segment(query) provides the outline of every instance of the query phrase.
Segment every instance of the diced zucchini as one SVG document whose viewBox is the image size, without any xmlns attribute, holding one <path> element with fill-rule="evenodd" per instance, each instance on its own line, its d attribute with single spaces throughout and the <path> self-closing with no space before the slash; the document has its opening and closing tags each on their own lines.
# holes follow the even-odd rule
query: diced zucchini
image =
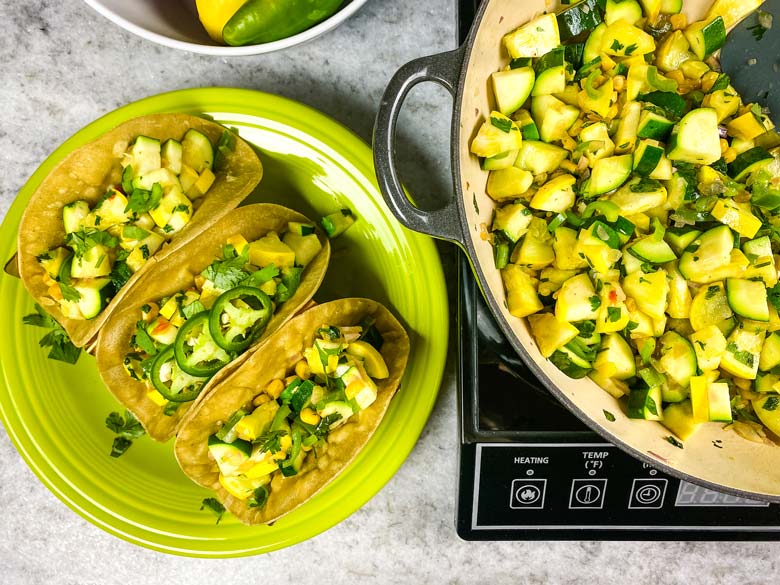
<svg viewBox="0 0 780 585">
<path fill-rule="evenodd" d="M 690 44 L 691 49 L 698 59 L 702 61 L 724 45 L 726 37 L 726 29 L 724 21 L 720 15 L 710 20 L 705 20 L 692 23 L 684 31 L 685 36 Z"/>
<path fill-rule="evenodd" d="M 326 215 L 321 218 L 320 224 L 330 239 L 335 238 L 343 233 L 355 223 L 356 219 L 351 210 L 347 208 L 343 208 L 336 212 Z"/>
<path fill-rule="evenodd" d="M 672 227 L 667 227 L 664 236 L 665 240 L 669 243 L 675 253 L 679 255 L 683 253 L 684 251 L 702 232 L 689 226 L 678 228 Z"/>
<path fill-rule="evenodd" d="M 503 37 L 503 42 L 513 60 L 520 57 L 539 57 L 559 46 L 561 42 L 557 19 L 555 13 L 548 13 L 537 17 Z"/>
<path fill-rule="evenodd" d="M 637 139 L 637 131 L 642 110 L 641 103 L 632 101 L 625 104 L 622 111 L 622 115 L 619 121 L 617 130 L 613 139 L 615 145 L 615 152 L 619 154 L 632 152 Z"/>
<path fill-rule="evenodd" d="M 62 214 L 63 218 L 63 226 L 66 234 L 78 231 L 85 225 L 84 223 L 90 212 L 90 208 L 88 202 L 83 200 L 78 200 L 67 204 L 63 208 Z"/>
<path fill-rule="evenodd" d="M 513 203 L 502 206 L 496 210 L 492 228 L 492 232 L 501 232 L 506 238 L 512 242 L 516 242 L 525 234 L 533 216 L 531 212 L 522 203 Z"/>
<path fill-rule="evenodd" d="M 662 264 L 676 260 L 677 258 L 670 246 L 663 240 L 658 240 L 652 235 L 638 240 L 629 247 L 631 254 L 644 261 L 654 264 Z"/>
<path fill-rule="evenodd" d="M 720 226 L 706 231 L 694 240 L 680 257 L 678 267 L 681 273 L 689 280 L 700 283 L 709 283 L 717 279 L 716 275 L 718 270 L 725 265 L 729 265 L 734 242 L 732 233 L 728 226 Z"/>
<path fill-rule="evenodd" d="M 699 422 L 694 418 L 690 400 L 685 400 L 681 402 L 668 404 L 663 411 L 663 417 L 662 424 L 679 438 L 684 441 L 690 438 L 698 428 Z"/>
<path fill-rule="evenodd" d="M 556 17 L 558 25 L 560 41 L 564 42 L 592 31 L 602 22 L 599 8 L 597 0 L 585 0 L 565 8 L 557 13 Z"/>
<path fill-rule="evenodd" d="M 726 280 L 726 292 L 729 305 L 734 312 L 739 316 L 758 321 L 769 322 L 769 317 L 766 288 L 762 281 L 754 281 L 742 279 L 730 278 Z"/>
<path fill-rule="evenodd" d="M 663 416 L 662 405 L 661 386 L 641 389 L 632 389 L 629 395 L 627 407 L 627 415 L 629 418 L 650 420 L 662 420 Z"/>
<path fill-rule="evenodd" d="M 200 175 L 204 169 L 213 169 L 214 157 L 214 149 L 208 137 L 196 129 L 189 128 L 182 139 L 182 164 L 191 168 Z"/>
<path fill-rule="evenodd" d="M 134 176 L 142 175 L 161 167 L 161 146 L 159 140 L 145 136 L 138 136 L 130 148 L 127 156 L 125 162 L 132 166 Z"/>
<path fill-rule="evenodd" d="M 637 146 L 633 158 L 633 169 L 636 174 L 640 176 L 649 176 L 656 168 L 664 155 L 664 148 L 657 140 L 647 139 L 642 139 Z"/>
<path fill-rule="evenodd" d="M 599 159 L 594 162 L 590 177 L 583 185 L 583 190 L 587 198 L 589 198 L 612 191 L 622 185 L 631 174 L 633 159 L 632 154 L 625 154 Z"/>
<path fill-rule="evenodd" d="M 692 300 L 690 315 L 690 323 L 694 331 L 699 331 L 711 326 L 717 326 L 724 321 L 730 319 L 733 315 L 733 311 L 729 305 L 724 286 L 722 282 L 715 282 L 702 286 Z"/>
<path fill-rule="evenodd" d="M 674 124 L 670 119 L 654 111 L 646 109 L 642 111 L 637 129 L 637 136 L 641 138 L 665 141 L 672 131 Z"/>
<path fill-rule="evenodd" d="M 525 103 L 534 87 L 535 77 L 534 69 L 530 67 L 523 67 L 521 68 L 511 69 L 504 71 L 494 72 L 491 77 L 493 89 L 493 94 L 496 100 L 498 110 L 505 115 L 509 115 L 517 110 Z"/>
<path fill-rule="evenodd" d="M 565 67 L 564 47 L 560 46 L 543 55 L 537 61 L 534 67 L 535 76 L 535 80 L 531 94 L 533 96 L 556 94 L 564 91 L 566 86 Z"/>
<path fill-rule="evenodd" d="M 542 142 L 552 142 L 560 139 L 575 122 L 579 116 L 580 112 L 579 108 L 564 103 L 551 95 L 539 95 L 532 98 L 532 115 L 537 126 Z"/>
<path fill-rule="evenodd" d="M 559 168 L 560 163 L 568 157 L 568 151 L 558 146 L 535 140 L 524 140 L 519 150 L 515 165 L 521 169 L 529 171 L 535 175 L 539 175 L 545 173 L 549 173 Z"/>
<path fill-rule="evenodd" d="M 282 241 L 294 251 L 295 255 L 295 264 L 299 266 L 307 266 L 316 255 L 323 249 L 317 234 L 300 235 L 288 230 L 283 236 Z"/>
<path fill-rule="evenodd" d="M 708 165 L 718 160 L 721 156 L 717 114 L 713 108 L 697 108 L 686 114 L 674 128 L 667 149 L 667 157 L 672 160 Z"/>
<path fill-rule="evenodd" d="M 107 294 L 109 289 L 110 279 L 106 278 L 82 279 L 76 284 L 73 287 L 79 295 L 79 299 L 75 303 L 81 316 L 85 319 L 91 319 L 97 316 L 105 307 L 107 303 Z"/>
<path fill-rule="evenodd" d="M 775 159 L 767 150 L 760 147 L 753 147 L 738 155 L 733 162 L 728 165 L 729 174 L 735 181 L 744 183 L 750 175 L 766 166 Z"/>
<path fill-rule="evenodd" d="M 758 398 L 751 401 L 754 411 L 760 420 L 770 431 L 776 435 L 780 435 L 780 408 L 777 407 L 780 403 L 780 397 L 776 394 L 771 394 Z"/>
<path fill-rule="evenodd" d="M 759 370 L 764 371 L 768 371 L 780 365 L 780 334 L 774 332 L 766 337 L 761 351 L 759 363 Z"/>
<path fill-rule="evenodd" d="M 524 140 L 533 141 L 538 141 L 540 137 L 535 123 L 528 110 L 520 109 L 514 113 L 513 117 L 520 129 Z"/>
<path fill-rule="evenodd" d="M 492 157 L 484 158 L 481 165 L 483 170 L 488 170 L 488 171 L 504 169 L 513 166 L 517 158 L 519 150 L 511 150 L 494 156 Z"/>
<path fill-rule="evenodd" d="M 626 380 L 636 376 L 636 366 L 634 356 L 631 348 L 627 341 L 617 332 L 606 333 L 593 365 L 595 369 L 601 372 L 611 372 L 610 376 L 619 380 Z"/>
<path fill-rule="evenodd" d="M 168 139 L 163 144 L 161 148 L 161 163 L 162 167 L 172 172 L 176 175 L 180 174 L 182 166 L 182 162 L 183 150 L 182 145 L 179 141 L 172 139 Z"/>
<path fill-rule="evenodd" d="M 175 341 L 178 330 L 170 321 L 159 315 L 147 325 L 146 330 L 150 337 L 154 340 L 163 345 L 169 345 Z"/>
<path fill-rule="evenodd" d="M 232 443 L 225 443 L 212 436 L 209 437 L 208 446 L 209 452 L 216 462 L 221 474 L 225 477 L 235 475 L 240 467 L 249 460 L 252 450 L 252 443 L 237 438 Z"/>
<path fill-rule="evenodd" d="M 756 378 L 765 334 L 765 330 L 752 323 L 746 322 L 739 325 L 728 337 L 726 350 L 721 358 L 720 369 L 741 378 L 752 380 Z"/>
<path fill-rule="evenodd" d="M 607 30 L 607 24 L 602 21 L 590 34 L 585 41 L 582 59 L 584 64 L 593 63 L 595 59 L 599 58 L 602 52 L 601 48 L 604 36 Z"/>
</svg>

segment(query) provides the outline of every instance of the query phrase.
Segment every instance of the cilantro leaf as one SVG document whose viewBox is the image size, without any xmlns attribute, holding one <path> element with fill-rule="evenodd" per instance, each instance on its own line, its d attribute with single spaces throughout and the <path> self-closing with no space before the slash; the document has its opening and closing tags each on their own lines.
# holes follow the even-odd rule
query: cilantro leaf
<svg viewBox="0 0 780 585">
<path fill-rule="evenodd" d="M 780 311 L 780 282 L 771 288 L 767 290 L 768 300 L 773 306 L 776 310 Z"/>
<path fill-rule="evenodd" d="M 137 240 L 141 240 L 145 238 L 149 235 L 149 231 L 135 225 L 128 225 L 122 228 L 122 236 L 127 239 Z"/>
<path fill-rule="evenodd" d="M 138 189 L 134 189 L 128 198 L 128 202 L 124 210 L 125 213 L 132 212 L 139 214 L 152 210 L 158 206 L 163 196 L 163 190 L 159 183 L 155 183 L 151 190 Z"/>
<path fill-rule="evenodd" d="M 154 341 L 146 330 L 146 324 L 143 320 L 136 323 L 136 332 L 133 339 L 133 344 L 139 348 L 147 354 L 151 356 L 155 355 L 159 352 Z"/>
<path fill-rule="evenodd" d="M 614 422 L 616 419 L 615 415 L 609 411 L 605 410 L 604 408 L 603 413 L 606 419 L 611 422 Z"/>
<path fill-rule="evenodd" d="M 30 314 L 23 317 L 23 323 L 29 325 L 53 329 L 38 342 L 41 347 L 51 347 L 47 358 L 71 364 L 75 364 L 80 356 L 81 349 L 75 346 L 70 340 L 67 334 L 60 324 L 47 314 L 43 310 L 37 303 L 35 309 L 36 313 Z"/>
<path fill-rule="evenodd" d="M 676 447 L 680 449 L 683 449 L 683 443 L 678 440 L 674 437 L 670 435 L 664 438 L 664 439 L 671 444 Z"/>
<path fill-rule="evenodd" d="M 268 431 L 259 438 L 256 442 L 260 444 L 260 450 L 265 452 L 278 453 L 281 449 L 281 438 L 287 434 L 286 430 L 280 429 L 278 430 Z"/>
<path fill-rule="evenodd" d="M 233 246 L 229 244 L 223 247 L 222 258 L 216 260 L 201 273 L 202 276 L 214 283 L 215 287 L 224 290 L 232 289 L 246 279 L 249 275 L 244 268 L 248 261 L 248 247 L 244 247 L 241 254 L 238 254 Z"/>
<path fill-rule="evenodd" d="M 133 440 L 139 438 L 145 434 L 145 431 L 139 422 L 129 410 L 125 410 L 124 417 L 117 412 L 111 412 L 107 417 L 105 421 L 106 427 L 117 435 L 113 441 L 110 456 L 116 458 L 124 454 L 132 444 Z"/>
<path fill-rule="evenodd" d="M 592 312 L 598 309 L 601 305 L 601 300 L 599 296 L 598 295 L 594 295 L 590 297 L 589 296 L 588 302 L 589 301 L 591 308 Z"/>
<path fill-rule="evenodd" d="M 226 510 L 222 503 L 215 498 L 206 498 L 202 500 L 200 510 L 204 510 L 205 509 L 213 513 L 216 517 L 216 524 L 219 524 L 226 511 Z"/>
<path fill-rule="evenodd" d="M 113 286 L 117 291 L 123 287 L 132 276 L 133 272 L 127 264 L 128 263 L 119 261 L 115 263 L 109 276 Z"/>
<path fill-rule="evenodd" d="M 255 489 L 251 498 L 249 499 L 248 504 L 250 508 L 255 507 L 263 507 L 267 501 L 269 495 L 269 491 L 266 486 L 262 485 Z"/>
<path fill-rule="evenodd" d="M 490 121 L 493 126 L 497 128 L 503 132 L 508 133 L 512 130 L 512 121 L 508 119 L 500 118 L 494 116 L 490 118 Z"/>
<path fill-rule="evenodd" d="M 58 284 L 64 299 L 71 302 L 78 302 L 81 298 L 81 293 L 76 289 L 72 286 L 63 282 L 59 282 Z"/>
</svg>

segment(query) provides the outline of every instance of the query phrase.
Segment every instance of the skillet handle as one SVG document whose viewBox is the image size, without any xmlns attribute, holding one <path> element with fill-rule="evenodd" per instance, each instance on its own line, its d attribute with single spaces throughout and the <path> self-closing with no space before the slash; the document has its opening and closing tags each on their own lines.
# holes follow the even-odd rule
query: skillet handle
<svg viewBox="0 0 780 585">
<path fill-rule="evenodd" d="M 459 221 L 458 204 L 455 197 L 450 197 L 443 207 L 429 211 L 418 208 L 410 201 L 400 181 L 396 167 L 395 144 L 395 135 L 398 117 L 402 106 L 410 90 L 417 84 L 430 81 L 440 84 L 454 96 L 458 77 L 466 50 L 462 47 L 455 50 L 413 60 L 402 67 L 394 74 L 386 88 L 380 102 L 374 129 L 373 148 L 375 166 L 380 190 L 391 211 L 402 224 L 412 230 L 464 245 L 465 237 Z"/>
</svg>

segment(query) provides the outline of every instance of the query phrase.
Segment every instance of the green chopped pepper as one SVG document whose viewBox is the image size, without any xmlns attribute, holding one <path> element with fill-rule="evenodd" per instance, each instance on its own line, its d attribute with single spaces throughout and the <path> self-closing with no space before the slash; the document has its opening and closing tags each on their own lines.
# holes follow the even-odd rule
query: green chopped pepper
<svg viewBox="0 0 780 585">
<path fill-rule="evenodd" d="M 235 13 L 224 26 L 222 33 L 224 41 L 229 45 L 238 46 L 271 42 L 292 36 L 309 28 L 324 20 L 336 12 L 342 4 L 344 0 L 247 0 Z"/>
</svg>

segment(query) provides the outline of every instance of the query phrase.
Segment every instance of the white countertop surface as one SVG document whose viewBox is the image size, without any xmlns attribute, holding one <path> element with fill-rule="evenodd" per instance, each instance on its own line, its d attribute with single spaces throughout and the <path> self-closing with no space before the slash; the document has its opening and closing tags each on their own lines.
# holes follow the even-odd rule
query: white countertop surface
<svg viewBox="0 0 780 585">
<path fill-rule="evenodd" d="M 455 532 L 458 430 L 453 343 L 437 406 L 414 451 L 392 480 L 364 507 L 337 526 L 304 543 L 262 556 L 219 561 L 173 557 L 128 544 L 85 521 L 51 494 L 29 470 L 0 426 L 0 500 L 4 516 L 0 526 L 0 583 L 12 585 L 52 584 L 165 583 L 211 584 L 240 583 L 522 583 L 535 584 L 648 583 L 764 584 L 780 574 L 776 543 L 592 542 L 463 542 Z M 142 97 L 175 89 L 215 85 L 253 88 L 299 100 L 337 119 L 369 142 L 379 97 L 392 73 L 412 58 L 456 48 L 455 0 L 371 0 L 345 25 L 302 47 L 270 55 L 224 59 L 185 53 L 140 40 L 109 22 L 79 0 L 30 0 L 22 3 L 0 2 L 0 19 L 6 30 L 0 37 L 0 79 L 2 178 L 0 182 L 0 220 L 27 178 L 57 145 L 100 115 Z M 400 134 L 405 153 L 404 179 L 412 191 L 449 194 L 448 136 L 452 101 L 442 88 L 428 86 L 414 91 L 401 118 Z M 452 246 L 440 245 L 450 283 L 455 283 Z"/>
</svg>

